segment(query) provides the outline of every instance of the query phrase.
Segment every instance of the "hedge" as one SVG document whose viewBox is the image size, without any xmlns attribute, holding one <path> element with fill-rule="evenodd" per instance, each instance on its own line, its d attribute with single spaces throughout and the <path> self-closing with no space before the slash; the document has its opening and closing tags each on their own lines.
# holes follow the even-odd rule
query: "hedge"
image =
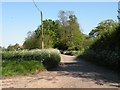
<svg viewBox="0 0 120 90">
<path fill-rule="evenodd" d="M 2 59 L 6 61 L 7 60 L 11 60 L 9 61 L 15 60 L 19 61 L 24 60 L 28 60 L 26 61 L 31 60 L 35 60 L 39 61 L 44 64 L 44 65 L 47 69 L 51 68 L 49 69 L 57 67 L 59 65 L 60 61 L 61 57 L 60 59 L 60 54 L 59 50 L 55 49 L 35 49 L 33 50 L 27 50 L 13 51 L 5 51 L 1 52 L 2 54 Z"/>
</svg>

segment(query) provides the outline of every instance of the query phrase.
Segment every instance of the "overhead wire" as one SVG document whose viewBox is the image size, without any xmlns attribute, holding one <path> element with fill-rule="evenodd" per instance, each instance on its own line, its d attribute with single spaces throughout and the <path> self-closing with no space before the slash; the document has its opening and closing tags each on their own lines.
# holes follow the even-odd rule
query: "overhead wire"
<svg viewBox="0 0 120 90">
<path fill-rule="evenodd" d="M 42 16 L 42 11 L 39 9 L 34 0 L 33 1 L 33 2 L 35 6 L 40 13 L 41 17 L 41 24 L 42 36 L 42 50 L 44 47 L 44 39 L 43 41 L 44 37 L 43 30 L 43 26 L 42 21 L 43 23 Z"/>
<path fill-rule="evenodd" d="M 41 12 L 41 11 L 36 4 L 34 0 L 33 1 L 33 2 L 38 11 Z"/>
</svg>

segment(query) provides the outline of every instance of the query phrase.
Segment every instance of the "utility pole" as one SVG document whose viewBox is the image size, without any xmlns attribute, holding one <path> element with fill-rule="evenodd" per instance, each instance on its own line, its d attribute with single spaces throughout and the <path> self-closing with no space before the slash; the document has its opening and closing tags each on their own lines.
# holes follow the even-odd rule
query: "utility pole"
<svg viewBox="0 0 120 90">
<path fill-rule="evenodd" d="M 41 25 L 42 37 L 42 49 L 44 49 L 44 37 L 43 24 L 43 17 L 42 12 L 37 6 L 34 0 L 33 1 L 33 2 L 36 8 L 39 12 L 41 16 L 41 21 L 40 19 Z"/>
<path fill-rule="evenodd" d="M 43 26 L 43 22 L 42 11 L 40 12 L 41 16 L 41 24 L 42 36 L 42 49 L 44 49 L 44 39 Z"/>
</svg>

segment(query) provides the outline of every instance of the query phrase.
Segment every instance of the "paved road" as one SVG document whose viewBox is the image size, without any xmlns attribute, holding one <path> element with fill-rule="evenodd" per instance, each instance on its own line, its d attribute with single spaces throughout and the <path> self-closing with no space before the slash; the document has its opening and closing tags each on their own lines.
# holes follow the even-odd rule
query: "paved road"
<svg viewBox="0 0 120 90">
<path fill-rule="evenodd" d="M 61 56 L 61 62 L 62 62 L 60 66 L 56 69 L 50 71 L 46 71 L 40 72 L 34 75 L 26 76 L 21 76 L 6 78 L 2 80 L 2 85 L 3 87 L 20 88 L 118 88 L 119 86 L 118 84 L 120 81 L 119 77 L 118 79 L 118 74 L 114 72 L 101 67 L 99 67 L 91 63 L 87 62 L 83 60 L 76 60 L 74 56 L 62 55 Z"/>
</svg>

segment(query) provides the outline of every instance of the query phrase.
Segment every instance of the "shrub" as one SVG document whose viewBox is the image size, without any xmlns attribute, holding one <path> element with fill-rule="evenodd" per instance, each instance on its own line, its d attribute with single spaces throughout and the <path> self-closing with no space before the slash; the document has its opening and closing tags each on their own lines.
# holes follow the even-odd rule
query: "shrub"
<svg viewBox="0 0 120 90">
<path fill-rule="evenodd" d="M 106 50 L 101 49 L 101 51 L 99 48 L 99 51 L 92 50 L 88 50 L 84 53 L 81 55 L 77 57 L 82 58 L 89 61 L 94 62 L 97 64 L 102 65 L 106 67 L 110 68 L 116 71 L 120 71 L 119 70 L 118 67 L 119 69 L 120 59 L 120 52 L 119 54 L 120 50 L 120 49 L 118 49 L 115 51 L 111 50 L 107 49 L 109 50 L 105 49 Z"/>
<path fill-rule="evenodd" d="M 44 59 L 43 62 L 44 66 L 48 69 L 51 69 L 58 66 L 60 62 L 60 58 L 61 60 L 59 53 L 60 55 L 60 52 L 56 50 L 51 50 L 48 52 L 46 52 L 50 54 L 47 54 L 47 59 Z"/>
<path fill-rule="evenodd" d="M 50 69 L 58 66 L 60 62 L 60 54 L 59 50 L 53 49 L 41 49 L 43 50 L 37 49 L 33 49 L 35 50 L 28 50 L 30 51 L 26 50 L 14 51 L 6 51 L 2 52 L 2 59 L 6 61 L 7 60 L 13 61 L 14 60 L 19 61 L 23 60 L 21 61 L 25 60 L 28 61 L 29 59 L 29 61 L 33 60 L 38 61 L 44 64 L 47 69 L 49 69 L 50 67 Z"/>
<path fill-rule="evenodd" d="M 114 29 L 111 30 L 107 30 L 97 37 L 96 38 L 92 45 L 81 55 L 79 55 L 79 57 L 84 58 L 86 60 L 94 62 L 100 65 L 102 65 L 109 68 L 114 69 L 114 70 L 119 72 L 120 70 L 118 69 L 120 64 L 120 41 L 119 43 L 120 39 L 120 24 L 119 26 L 114 28 Z"/>
</svg>

